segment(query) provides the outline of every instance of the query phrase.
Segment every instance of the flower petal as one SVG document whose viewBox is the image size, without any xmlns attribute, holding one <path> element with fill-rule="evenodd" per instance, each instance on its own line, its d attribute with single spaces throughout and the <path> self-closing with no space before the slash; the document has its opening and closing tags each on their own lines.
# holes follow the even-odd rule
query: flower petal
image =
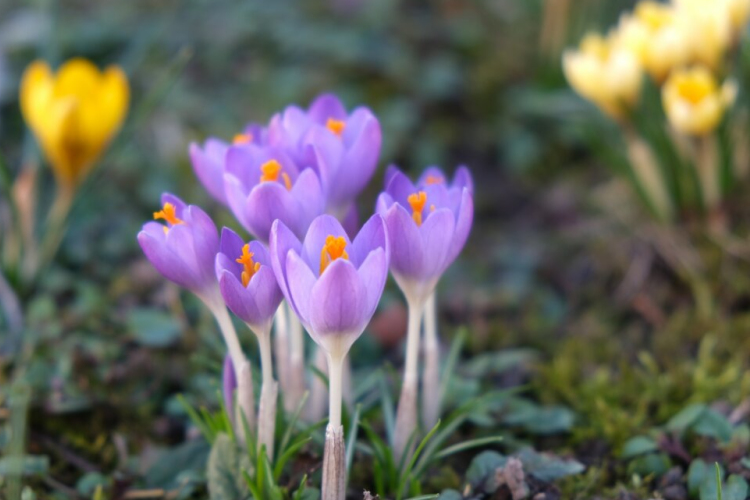
<svg viewBox="0 0 750 500">
<path fill-rule="evenodd" d="M 331 263 L 314 285 L 310 293 L 309 316 L 311 329 L 317 336 L 351 334 L 359 336 L 366 325 L 367 291 L 360 277 L 352 263 L 342 259 L 337 259 Z"/>
</svg>

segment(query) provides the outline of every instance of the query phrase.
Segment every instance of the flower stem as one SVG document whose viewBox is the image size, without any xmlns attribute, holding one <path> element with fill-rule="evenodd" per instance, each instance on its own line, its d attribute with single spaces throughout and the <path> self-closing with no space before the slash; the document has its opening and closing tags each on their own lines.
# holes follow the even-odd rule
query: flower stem
<svg viewBox="0 0 750 500">
<path fill-rule="evenodd" d="M 325 411 L 325 406 L 328 390 L 325 384 L 317 374 L 313 374 L 311 382 L 310 396 L 310 400 L 307 405 L 306 416 L 307 420 L 314 423 L 324 417 Z M 327 374 L 328 370 L 325 351 L 321 347 L 316 346 L 312 364 L 321 372 Z"/>
<path fill-rule="evenodd" d="M 206 301 L 214 316 L 218 324 L 233 363 L 233 364 L 238 381 L 240 376 L 240 370 L 246 360 L 239 342 L 237 334 L 228 311 L 224 305 L 212 304 Z"/>
<path fill-rule="evenodd" d="M 287 412 L 293 412 L 297 402 L 290 397 L 289 386 L 289 336 L 287 318 L 283 302 L 277 310 L 274 319 L 274 352 L 279 382 L 284 398 L 284 406 Z"/>
<path fill-rule="evenodd" d="M 423 304 L 410 300 L 408 306 L 409 314 L 407 336 L 406 359 L 402 387 L 398 405 L 395 427 L 394 446 L 395 455 L 399 460 L 406 453 L 409 442 L 416 429 L 417 419 L 418 367 L 418 358 L 420 338 L 420 330 Z"/>
<path fill-rule="evenodd" d="M 324 458 L 322 474 L 322 491 L 321 500 L 345 500 L 346 494 L 345 488 L 346 474 L 346 463 L 343 425 L 334 426 L 330 422 L 326 430 L 326 435 L 324 451 Z"/>
<path fill-rule="evenodd" d="M 342 391 L 343 373 L 343 365 L 346 355 L 333 355 L 329 353 L 328 358 L 329 388 L 329 424 L 335 428 L 341 426 Z"/>
<path fill-rule="evenodd" d="M 295 407 L 300 400 L 305 390 L 305 366 L 304 343 L 304 332 L 298 317 L 287 303 L 286 308 L 288 314 L 289 326 L 289 386 L 285 395 Z"/>
<path fill-rule="evenodd" d="M 249 362 L 245 361 L 240 368 L 238 377 L 237 398 L 237 403 L 235 411 L 236 431 L 243 442 L 245 438 L 245 427 L 243 423 L 243 416 L 249 432 L 252 433 L 256 423 L 254 389 L 252 377 L 252 369 Z"/>
<path fill-rule="evenodd" d="M 257 332 L 256 335 L 258 339 L 260 349 L 262 373 L 262 384 L 258 415 L 258 450 L 264 444 L 269 461 L 273 459 L 274 449 L 275 426 L 276 414 L 276 405 L 278 394 L 278 386 L 273 377 L 273 372 L 271 348 L 270 328 L 263 332 Z"/>
<path fill-rule="evenodd" d="M 441 401 L 440 371 L 439 367 L 440 357 L 437 327 L 436 293 L 432 292 L 425 305 L 424 318 L 425 345 L 424 352 L 425 366 L 423 376 L 422 407 L 422 420 L 425 429 L 431 429 L 436 423 L 439 417 Z"/>
</svg>

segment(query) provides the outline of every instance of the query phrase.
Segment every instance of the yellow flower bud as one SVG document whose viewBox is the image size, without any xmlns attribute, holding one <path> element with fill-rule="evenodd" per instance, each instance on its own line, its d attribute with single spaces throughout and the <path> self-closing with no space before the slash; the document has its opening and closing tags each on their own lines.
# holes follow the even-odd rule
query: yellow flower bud
<svg viewBox="0 0 750 500">
<path fill-rule="evenodd" d="M 714 70 L 719 69 L 722 65 L 732 41 L 733 29 L 726 2 L 722 0 L 675 0 L 678 17 L 678 22 L 687 39 L 690 43 L 691 61 L 705 65 Z"/>
<path fill-rule="evenodd" d="M 74 188 L 88 173 L 120 127 L 126 115 L 129 99 L 128 79 L 120 67 L 112 66 L 101 72 L 90 62 L 84 59 L 77 58 L 68 61 L 60 67 L 56 76 L 44 61 L 36 61 L 27 68 L 23 76 L 20 89 L 20 101 L 23 117 L 36 137 L 59 182 Z"/>
<path fill-rule="evenodd" d="M 642 67 L 635 54 L 626 48 L 616 43 L 612 37 L 605 38 L 595 34 L 589 34 L 582 41 L 578 50 L 568 50 L 563 55 L 563 69 L 568 82 L 579 94 L 594 103 L 609 115 L 618 118 L 622 117 L 628 109 L 636 103 L 639 97 L 642 83 Z"/>
<path fill-rule="evenodd" d="M 687 63 L 691 55 L 690 44 L 686 33 L 677 21 L 677 16 L 673 6 L 653 1 L 642 1 L 636 7 L 632 14 L 626 14 L 621 17 L 619 25 L 614 35 L 620 44 L 635 53 L 646 70 L 657 82 L 661 83 L 673 68 L 679 67 Z"/>
<path fill-rule="evenodd" d="M 662 89 L 662 98 L 664 110 L 671 125 L 679 132 L 690 135 L 697 136 L 705 135 L 715 130 L 722 118 L 727 107 L 733 103 L 736 96 L 736 86 L 732 81 L 727 81 L 720 87 L 713 75 L 706 67 L 700 66 L 690 69 L 679 70 L 671 74 Z"/>
</svg>

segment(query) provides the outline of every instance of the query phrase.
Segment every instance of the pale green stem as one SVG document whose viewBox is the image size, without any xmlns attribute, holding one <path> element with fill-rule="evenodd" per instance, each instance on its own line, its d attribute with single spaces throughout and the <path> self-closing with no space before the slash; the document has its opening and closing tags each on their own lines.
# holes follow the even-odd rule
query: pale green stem
<svg viewBox="0 0 750 500">
<path fill-rule="evenodd" d="M 425 305 L 424 318 L 424 325 L 425 341 L 424 352 L 425 366 L 423 376 L 422 407 L 422 418 L 425 429 L 431 429 L 436 423 L 439 417 L 442 394 L 440 380 L 440 357 L 437 324 L 436 292 L 432 292 Z"/>
<path fill-rule="evenodd" d="M 328 360 L 329 386 L 329 425 L 336 428 L 342 425 L 342 393 L 343 371 L 343 365 L 346 355 L 329 354 L 327 358 Z"/>
<path fill-rule="evenodd" d="M 212 304 L 207 301 L 207 304 L 211 310 L 218 324 L 233 363 L 235 374 L 239 380 L 240 370 L 246 359 L 243 353 L 237 334 L 230 316 L 226 307 L 222 304 Z"/>
<path fill-rule="evenodd" d="M 407 445 L 412 435 L 416 431 L 417 413 L 418 373 L 418 359 L 420 339 L 420 331 L 423 303 L 409 300 L 408 305 L 409 315 L 407 335 L 406 360 L 401 393 L 399 400 L 396 418 L 394 442 L 395 456 L 399 459 L 407 450 Z"/>
</svg>

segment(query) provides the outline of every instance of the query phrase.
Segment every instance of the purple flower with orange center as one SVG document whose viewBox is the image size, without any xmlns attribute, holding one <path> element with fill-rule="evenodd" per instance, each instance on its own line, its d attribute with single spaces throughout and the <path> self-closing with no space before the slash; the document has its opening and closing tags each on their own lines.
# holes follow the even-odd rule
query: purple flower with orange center
<svg viewBox="0 0 750 500">
<path fill-rule="evenodd" d="M 352 344 L 362 333 L 374 313 L 383 291 L 388 272 L 389 253 L 387 232 L 382 217 L 375 215 L 367 221 L 353 242 L 337 219 L 329 215 L 323 215 L 313 220 L 303 242 L 281 221 L 274 222 L 270 238 L 270 249 L 272 265 L 283 294 L 313 339 L 327 354 L 329 381 L 329 418 L 324 456 L 322 498 L 343 498 L 345 471 L 343 428 L 341 424 L 342 376 L 343 363 Z"/>
<path fill-rule="evenodd" d="M 145 255 L 158 271 L 171 281 L 191 291 L 209 305 L 214 307 L 222 302 L 214 269 L 214 260 L 219 248 L 218 232 L 211 218 L 199 207 L 186 204 L 176 196 L 165 193 L 162 197 L 162 209 L 153 213 L 154 220 L 145 224 L 138 235 L 138 241 Z"/>
<path fill-rule="evenodd" d="M 217 201 L 224 205 L 228 205 L 224 188 L 224 171 L 226 154 L 231 145 L 247 145 L 252 144 L 261 146 L 267 144 L 267 133 L 266 128 L 256 124 L 249 124 L 243 132 L 235 135 L 231 144 L 214 137 L 208 138 L 202 146 L 196 143 L 191 143 L 189 149 L 191 160 L 195 174 L 209 194 Z"/>
<path fill-rule="evenodd" d="M 437 168 L 429 168 L 415 185 L 395 167 L 391 167 L 386 174 L 387 188 L 378 198 L 377 212 L 384 217 L 391 246 L 391 272 L 406 298 L 409 312 L 405 370 L 396 418 L 394 442 L 396 456 L 401 457 L 410 452 L 407 448 L 416 429 L 418 376 L 418 358 L 422 317 L 426 302 L 432 303 L 435 286 L 443 272 L 456 258 L 467 240 L 473 217 L 472 180 L 466 169 L 459 169 L 451 186 L 447 185 L 447 177 Z M 438 405 L 430 405 L 429 420 L 431 425 L 434 412 Z M 431 346 L 436 344 L 436 333 L 430 336 Z M 439 400 L 439 394 L 424 395 Z M 436 351 L 430 353 L 431 361 L 435 360 Z M 435 379 L 433 369 L 429 379 Z"/>
<path fill-rule="evenodd" d="M 393 167 L 387 175 L 388 183 L 386 190 L 378 197 L 377 212 L 384 216 L 392 245 L 391 270 L 397 282 L 410 301 L 423 302 L 432 292 L 440 276 L 459 254 L 469 236 L 473 218 L 473 184 L 466 168 L 459 169 L 451 186 L 446 183 L 446 178 L 439 169 L 429 169 L 415 186 L 405 175 Z"/>
<path fill-rule="evenodd" d="M 216 260 L 216 272 L 222 296 L 229 309 L 249 326 L 256 334 L 261 335 L 270 330 L 272 320 L 283 298 L 272 268 L 268 251 L 260 241 L 244 242 L 240 236 L 230 229 L 224 228 L 221 235 L 220 247 Z"/>
<path fill-rule="evenodd" d="M 311 169 L 300 169 L 281 147 L 231 146 L 227 152 L 224 179 L 224 185 L 229 207 L 242 226 L 261 241 L 268 241 L 271 226 L 276 219 L 280 220 L 299 236 L 303 235 L 314 218 L 322 212 L 325 206 L 325 200 L 317 174 Z"/>
<path fill-rule="evenodd" d="M 179 198 L 170 194 L 162 194 L 162 209 L 153 213 L 154 221 L 146 223 L 138 234 L 137 239 L 145 255 L 158 271 L 169 280 L 191 291 L 203 301 L 212 312 L 218 323 L 231 357 L 235 369 L 238 373 L 246 363 L 234 328 L 221 296 L 216 276 L 214 263 L 219 247 L 218 232 L 214 223 L 202 209 L 193 205 L 187 205 Z"/>
<path fill-rule="evenodd" d="M 314 100 L 306 112 L 297 106 L 289 106 L 281 113 L 273 117 L 269 129 L 269 140 L 285 147 L 297 164 L 308 164 L 318 172 L 327 202 L 326 210 L 342 220 L 350 205 L 372 177 L 378 162 L 382 141 L 382 134 L 379 121 L 367 107 L 359 107 L 349 113 L 339 99 L 331 94 L 323 94 Z"/>
<path fill-rule="evenodd" d="M 274 434 L 276 414 L 277 386 L 273 376 L 270 332 L 273 318 L 283 298 L 270 263 L 270 258 L 266 247 L 258 241 L 246 243 L 236 233 L 225 227 L 222 231 L 219 252 L 216 258 L 216 274 L 219 280 L 220 290 L 225 302 L 231 311 L 246 323 L 256 336 L 260 347 L 262 374 L 263 375 L 258 420 L 258 444 L 264 445 L 269 458 L 273 457 Z"/>
</svg>

